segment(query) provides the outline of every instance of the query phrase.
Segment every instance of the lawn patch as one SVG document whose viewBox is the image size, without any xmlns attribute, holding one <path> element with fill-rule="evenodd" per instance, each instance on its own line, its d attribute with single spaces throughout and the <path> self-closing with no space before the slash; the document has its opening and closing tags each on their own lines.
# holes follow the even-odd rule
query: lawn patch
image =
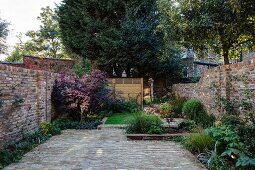
<svg viewBox="0 0 255 170">
<path fill-rule="evenodd" d="M 121 113 L 115 113 L 111 116 L 109 117 L 105 123 L 106 124 L 128 124 L 128 122 L 134 118 L 136 116 L 142 114 L 139 112 L 134 112 L 132 113 L 125 112 Z"/>
</svg>

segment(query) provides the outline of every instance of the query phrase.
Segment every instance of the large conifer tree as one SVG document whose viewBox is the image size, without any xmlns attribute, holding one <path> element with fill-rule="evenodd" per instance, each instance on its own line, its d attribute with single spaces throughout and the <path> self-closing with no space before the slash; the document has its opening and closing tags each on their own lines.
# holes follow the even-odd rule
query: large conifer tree
<svg viewBox="0 0 255 170">
<path fill-rule="evenodd" d="M 147 75 L 152 76 L 156 74 L 159 62 L 160 62 L 160 53 L 162 42 L 162 35 L 155 30 L 159 22 L 156 4 L 156 0 L 72 0 L 64 0 L 62 4 L 60 5 L 58 13 L 63 42 L 67 48 L 79 55 L 90 60 L 95 63 L 104 70 L 111 73 L 113 67 L 118 75 L 125 69 L 129 77 L 130 74 L 130 69 L 134 68 L 139 76 Z"/>
</svg>

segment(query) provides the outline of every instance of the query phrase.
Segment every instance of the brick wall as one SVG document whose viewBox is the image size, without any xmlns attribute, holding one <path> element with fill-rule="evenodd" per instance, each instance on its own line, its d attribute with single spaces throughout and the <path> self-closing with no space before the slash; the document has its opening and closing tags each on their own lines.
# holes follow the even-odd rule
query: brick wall
<svg viewBox="0 0 255 170">
<path fill-rule="evenodd" d="M 244 96 L 244 91 L 248 89 L 253 93 L 255 92 L 255 57 L 249 61 L 245 61 L 231 65 L 221 66 L 205 71 L 202 75 L 199 83 L 181 84 L 174 84 L 172 87 L 173 92 L 177 95 L 184 97 L 191 98 L 196 98 L 203 102 L 209 112 L 210 113 L 218 115 L 222 111 L 215 107 L 216 103 L 216 97 L 221 97 L 228 98 L 232 100 L 240 101 Z M 254 94 L 253 96 L 254 101 L 255 99 Z M 242 78 L 246 77 L 245 80 Z"/>
<path fill-rule="evenodd" d="M 19 140 L 22 136 L 22 134 L 34 132 L 38 127 L 41 122 L 51 120 L 52 107 L 51 106 L 51 92 L 54 81 L 58 74 L 36 70 L 27 69 L 0 64 L 0 93 L 1 91 L 0 99 L 3 103 L 3 107 L 0 108 L 0 144 L 6 143 L 6 142 Z M 22 103 L 21 100 L 25 100 Z"/>
<path fill-rule="evenodd" d="M 73 74 L 73 68 L 75 63 L 73 60 L 61 59 L 43 58 L 36 57 L 30 56 L 24 56 L 23 59 L 23 63 L 11 63 L 3 62 L 2 64 L 8 65 L 11 66 L 24 68 L 28 69 L 39 70 L 47 71 L 55 73 Z"/>
<path fill-rule="evenodd" d="M 24 56 L 23 58 L 24 68 L 38 70 L 46 70 L 50 72 L 59 73 L 63 73 L 68 74 L 73 72 L 74 61 L 72 60 L 57 59 L 45 58 L 41 58 L 29 56 Z"/>
</svg>

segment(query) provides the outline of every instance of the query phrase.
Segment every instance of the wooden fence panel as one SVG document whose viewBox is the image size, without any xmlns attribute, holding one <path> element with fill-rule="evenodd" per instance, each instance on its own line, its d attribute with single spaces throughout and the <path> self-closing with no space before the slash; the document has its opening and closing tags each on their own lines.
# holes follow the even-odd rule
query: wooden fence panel
<svg viewBox="0 0 255 170">
<path fill-rule="evenodd" d="M 116 99 L 123 99 L 129 101 L 135 101 L 140 105 L 142 106 L 143 104 L 143 78 L 109 78 L 108 80 L 110 90 L 111 88 L 112 93 L 112 97 Z"/>
</svg>

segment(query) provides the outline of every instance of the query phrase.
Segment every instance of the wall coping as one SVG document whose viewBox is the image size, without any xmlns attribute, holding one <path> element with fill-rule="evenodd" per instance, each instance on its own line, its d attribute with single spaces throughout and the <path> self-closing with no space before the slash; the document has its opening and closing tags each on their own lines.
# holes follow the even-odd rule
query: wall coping
<svg viewBox="0 0 255 170">
<path fill-rule="evenodd" d="M 62 75 L 59 73 L 55 73 L 44 70 L 38 70 L 30 69 L 19 67 L 12 66 L 0 63 L 0 71 L 4 71 L 5 70 L 10 71 L 16 73 L 20 72 L 24 73 L 37 74 L 37 73 L 39 74 L 43 74 L 58 75 Z"/>
<path fill-rule="evenodd" d="M 233 64 L 223 65 L 216 67 L 206 70 L 203 74 L 206 74 L 207 72 L 211 72 L 211 71 L 224 68 L 225 69 L 230 69 L 238 67 L 248 66 L 253 65 L 255 64 L 255 55 L 252 59 L 236 63 Z"/>
<path fill-rule="evenodd" d="M 51 58 L 43 58 L 32 56 L 25 55 L 24 57 L 23 55 L 23 60 L 26 58 L 34 58 L 38 60 L 49 60 L 50 62 L 50 60 L 54 61 L 58 61 L 59 59 L 59 61 L 70 62 L 76 62 L 74 60 L 70 59 L 65 59 Z"/>
</svg>

